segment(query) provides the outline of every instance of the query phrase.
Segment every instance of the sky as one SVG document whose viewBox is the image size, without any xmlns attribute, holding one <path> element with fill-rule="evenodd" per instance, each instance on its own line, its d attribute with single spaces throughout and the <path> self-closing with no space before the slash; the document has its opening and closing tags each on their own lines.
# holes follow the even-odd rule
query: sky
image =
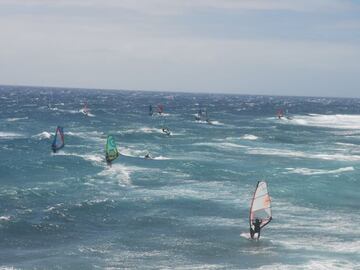
<svg viewBox="0 0 360 270">
<path fill-rule="evenodd" d="M 356 0 L 0 0 L 0 85 L 27 85 L 111 89 L 144 90 L 279 95 L 360 97 L 360 1 Z"/>
</svg>

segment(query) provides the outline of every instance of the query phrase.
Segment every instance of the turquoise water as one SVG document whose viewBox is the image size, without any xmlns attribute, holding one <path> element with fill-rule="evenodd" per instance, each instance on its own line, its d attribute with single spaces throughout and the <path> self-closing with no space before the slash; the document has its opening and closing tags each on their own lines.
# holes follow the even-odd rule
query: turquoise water
<svg viewBox="0 0 360 270">
<path fill-rule="evenodd" d="M 0 267 L 12 269 L 289 269 L 360 269 L 360 203 L 359 171 L 360 167 L 360 99 L 349 99 L 164 93 L 13 87 L 3 87 L 0 92 Z M 272 201 L 273 221 L 263 230 L 260 242 L 250 241 L 240 235 L 248 231 L 248 214 L 251 197 L 258 180 L 267 180 Z M 108 133 L 114 136 L 121 155 L 109 169 L 104 160 L 104 149 Z M 63 126 L 65 134 L 65 147 L 56 154 L 51 153 L 51 144 L 57 124 Z M 206 107 L 213 125 L 195 121 L 194 117 L 199 107 Z M 148 116 L 148 105 L 164 104 L 165 114 L 161 116 Z M 278 108 L 287 108 L 292 119 L 277 119 L 273 116 Z M 85 101 L 92 113 L 88 117 L 78 111 Z M 160 128 L 165 125 L 171 130 L 172 136 L 163 135 Z M 154 159 L 148 160 L 143 158 L 148 151 Z"/>
</svg>

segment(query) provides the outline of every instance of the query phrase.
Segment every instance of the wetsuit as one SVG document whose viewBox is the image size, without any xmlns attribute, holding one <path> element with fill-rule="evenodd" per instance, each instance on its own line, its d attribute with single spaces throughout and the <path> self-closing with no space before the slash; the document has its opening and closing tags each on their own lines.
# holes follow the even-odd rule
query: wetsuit
<svg viewBox="0 0 360 270">
<path fill-rule="evenodd" d="M 250 235 L 252 239 L 254 238 L 254 234 L 256 233 L 258 234 L 257 239 L 261 238 L 260 237 L 261 225 L 261 221 L 257 219 L 256 218 L 255 222 L 252 223 L 253 227 L 254 225 L 254 229 L 252 228 L 250 228 Z"/>
<path fill-rule="evenodd" d="M 110 159 L 109 161 L 108 155 L 106 153 L 106 158 L 107 166 L 108 164 L 111 168 L 112 163 Z"/>
</svg>

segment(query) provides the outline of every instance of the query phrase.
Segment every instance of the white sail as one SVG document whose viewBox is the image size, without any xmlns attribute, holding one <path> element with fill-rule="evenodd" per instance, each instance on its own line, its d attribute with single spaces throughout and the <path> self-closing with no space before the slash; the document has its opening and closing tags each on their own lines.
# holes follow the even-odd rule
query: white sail
<svg viewBox="0 0 360 270">
<path fill-rule="evenodd" d="M 271 221 L 272 216 L 271 205 L 271 201 L 268 190 L 267 185 L 267 183 L 263 181 L 258 181 L 256 189 L 254 193 L 250 209 L 250 210 L 249 224 L 251 228 L 253 222 L 257 219 L 261 220 L 261 224 L 262 228 L 264 226 Z"/>
</svg>

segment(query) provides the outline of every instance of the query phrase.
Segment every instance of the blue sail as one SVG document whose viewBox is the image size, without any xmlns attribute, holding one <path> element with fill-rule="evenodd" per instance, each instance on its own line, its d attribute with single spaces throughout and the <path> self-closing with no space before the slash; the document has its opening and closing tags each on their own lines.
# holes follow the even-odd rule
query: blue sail
<svg viewBox="0 0 360 270">
<path fill-rule="evenodd" d="M 64 147 L 64 137 L 63 128 L 59 126 L 58 126 L 56 130 L 54 139 L 52 145 L 52 150 L 55 152 L 60 149 Z"/>
</svg>

